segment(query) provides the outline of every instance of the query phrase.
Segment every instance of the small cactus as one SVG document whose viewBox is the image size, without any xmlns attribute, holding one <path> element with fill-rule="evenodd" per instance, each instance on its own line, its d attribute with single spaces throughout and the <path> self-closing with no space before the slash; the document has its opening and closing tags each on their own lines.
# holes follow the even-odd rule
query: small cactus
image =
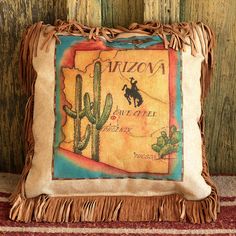
<svg viewBox="0 0 236 236">
<path fill-rule="evenodd" d="M 170 129 L 170 143 L 172 144 L 176 144 L 182 140 L 182 135 L 180 131 L 177 131 L 177 130 L 176 126 L 171 126 Z"/>
<path fill-rule="evenodd" d="M 161 132 L 161 136 L 157 137 L 157 142 L 151 146 L 153 150 L 159 154 L 160 158 L 162 158 L 167 155 L 178 151 L 179 143 L 180 143 L 182 139 L 182 135 L 180 131 L 177 131 L 176 125 L 175 127 L 174 125 L 170 127 L 170 137 L 168 137 L 166 132 L 164 131 Z"/>
<path fill-rule="evenodd" d="M 100 113 L 101 103 L 101 64 L 100 62 L 96 62 L 94 66 L 94 71 L 93 92 L 93 106 L 92 111 L 88 105 L 92 103 L 90 101 L 90 97 L 89 93 L 85 93 L 84 98 L 84 102 L 85 114 L 88 119 L 92 125 L 92 159 L 96 161 L 99 161 L 99 151 L 100 135 L 100 131 L 105 123 L 106 123 L 110 115 L 113 103 L 112 95 L 109 93 L 106 95 L 105 104 L 101 115 Z"/>
<path fill-rule="evenodd" d="M 160 150 L 159 155 L 160 153 L 160 157 L 164 157 L 164 156 L 172 153 L 177 152 L 178 148 L 178 146 L 176 146 L 169 144 L 167 144 Z"/>
<path fill-rule="evenodd" d="M 91 133 L 91 129 L 90 124 L 87 125 L 84 136 L 82 138 L 81 135 L 81 119 L 85 117 L 85 109 L 82 109 L 82 78 L 79 74 L 76 76 L 75 95 L 75 109 L 74 111 L 67 106 L 65 105 L 63 108 L 66 114 L 73 119 L 74 119 L 74 144 L 73 148 L 75 153 L 82 154 L 82 150 L 83 150 L 87 147 L 90 137 Z M 94 104 L 89 104 L 89 109 L 91 109 L 93 105 Z"/>
</svg>

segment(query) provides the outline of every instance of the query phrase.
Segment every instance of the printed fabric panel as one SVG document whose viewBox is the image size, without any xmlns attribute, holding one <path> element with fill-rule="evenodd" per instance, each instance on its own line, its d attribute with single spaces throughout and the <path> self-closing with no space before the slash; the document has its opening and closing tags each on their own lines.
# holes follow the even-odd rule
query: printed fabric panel
<svg viewBox="0 0 236 236">
<path fill-rule="evenodd" d="M 53 152 L 52 175 L 53 179 L 100 179 L 107 178 L 111 179 L 120 178 L 153 179 L 161 180 L 182 181 L 183 177 L 183 140 L 182 99 L 181 72 L 181 52 L 170 49 L 164 49 L 161 39 L 156 36 L 138 36 L 127 38 L 122 38 L 109 42 L 100 38 L 95 41 L 78 36 L 58 36 L 61 42 L 55 48 L 55 77 L 56 81 L 55 90 L 55 123 Z"/>
</svg>

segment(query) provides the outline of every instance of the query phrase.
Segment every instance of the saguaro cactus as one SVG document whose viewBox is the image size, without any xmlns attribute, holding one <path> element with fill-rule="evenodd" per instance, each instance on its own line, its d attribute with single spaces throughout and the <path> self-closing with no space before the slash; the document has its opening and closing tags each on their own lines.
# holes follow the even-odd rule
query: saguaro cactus
<svg viewBox="0 0 236 236">
<path fill-rule="evenodd" d="M 88 124 L 86 128 L 84 137 L 82 139 L 81 134 L 81 119 L 86 116 L 85 115 L 85 109 L 82 109 L 82 79 L 81 75 L 78 74 L 76 77 L 75 94 L 75 109 L 74 111 L 67 106 L 64 106 L 63 108 L 67 115 L 73 119 L 74 119 L 74 152 L 80 154 L 82 154 L 82 150 L 84 150 L 87 146 L 90 138 L 91 128 L 89 124 Z M 89 108 L 87 109 L 91 109 L 91 104 L 89 104 Z"/>
<path fill-rule="evenodd" d="M 100 113 L 101 103 L 101 64 L 100 62 L 96 62 L 94 66 L 94 71 L 93 92 L 93 107 L 91 112 L 90 105 L 90 97 L 89 93 L 85 93 L 84 98 L 84 102 L 85 114 L 88 119 L 92 125 L 92 159 L 96 161 L 99 161 L 99 151 L 100 135 L 100 131 L 108 119 L 112 108 L 113 102 L 112 95 L 109 93 L 106 95 L 105 104 L 101 115 Z"/>
</svg>

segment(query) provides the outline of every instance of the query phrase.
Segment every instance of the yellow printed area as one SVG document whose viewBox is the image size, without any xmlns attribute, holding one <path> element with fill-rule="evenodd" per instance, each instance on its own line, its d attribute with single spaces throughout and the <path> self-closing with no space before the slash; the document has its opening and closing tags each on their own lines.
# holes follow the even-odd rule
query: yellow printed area
<svg viewBox="0 0 236 236">
<path fill-rule="evenodd" d="M 168 50 L 122 50 L 98 51 L 77 51 L 75 58 L 75 69 L 64 68 L 62 69 L 65 79 L 65 92 L 67 101 L 75 108 L 75 79 L 77 74 L 81 74 L 83 81 L 82 95 L 88 91 L 93 102 L 93 73 L 95 61 L 100 61 L 102 65 L 101 84 L 101 113 L 102 113 L 106 96 L 108 93 L 112 93 L 113 103 L 112 110 L 108 120 L 104 125 L 100 132 L 100 144 L 99 149 L 100 157 L 100 161 L 123 170 L 133 172 L 168 173 L 168 159 L 159 159 L 158 153 L 152 150 L 151 145 L 155 143 L 157 138 L 162 130 L 169 131 L 169 71 Z M 74 124 L 74 120 L 67 116 L 67 121 L 62 130 L 65 135 L 65 139 L 60 146 L 73 152 Z M 131 80 L 131 76 L 136 83 L 136 87 L 143 100 L 140 106 L 134 106 L 134 99 L 130 96 L 130 105 L 125 95 L 127 89 L 132 89 Z M 87 118 L 83 118 L 81 124 L 81 131 L 82 137 L 85 132 L 85 127 L 89 122 Z M 82 154 L 87 157 L 91 158 L 91 139 L 89 144 Z M 125 86 L 124 90 L 121 89 Z"/>
</svg>

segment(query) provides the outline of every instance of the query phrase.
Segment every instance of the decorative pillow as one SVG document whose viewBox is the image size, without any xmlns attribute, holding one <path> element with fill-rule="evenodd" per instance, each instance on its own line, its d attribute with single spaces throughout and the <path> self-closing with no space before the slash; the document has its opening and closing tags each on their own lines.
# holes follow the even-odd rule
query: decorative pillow
<svg viewBox="0 0 236 236">
<path fill-rule="evenodd" d="M 52 222 L 101 221 L 188 221 L 194 223 L 215 222 L 219 205 L 216 188 L 209 176 L 205 154 L 202 104 L 208 90 L 212 67 L 212 50 L 214 43 L 212 31 L 202 23 L 185 23 L 166 25 L 150 22 L 142 25 L 134 23 L 128 29 L 121 27 L 115 29 L 103 28 L 90 28 L 75 22 L 66 22 L 58 21 L 55 26 L 45 25 L 41 22 L 33 25 L 27 30 L 21 45 L 20 68 L 20 76 L 29 95 L 25 118 L 26 162 L 18 187 L 11 197 L 12 207 L 9 214 L 12 220 L 28 222 L 32 220 Z"/>
</svg>

